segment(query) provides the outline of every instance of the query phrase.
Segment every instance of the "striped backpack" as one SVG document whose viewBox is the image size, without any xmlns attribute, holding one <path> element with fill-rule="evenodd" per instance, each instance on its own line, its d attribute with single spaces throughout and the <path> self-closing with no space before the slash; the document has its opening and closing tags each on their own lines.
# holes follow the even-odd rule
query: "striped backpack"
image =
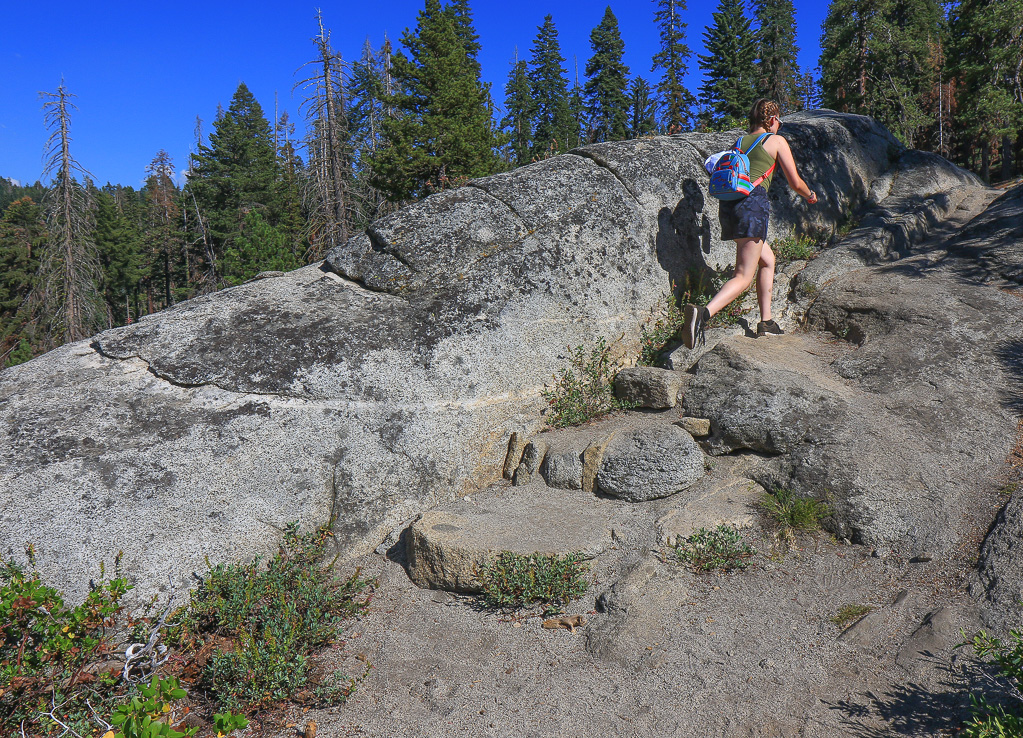
<svg viewBox="0 0 1023 738">
<path fill-rule="evenodd" d="M 772 173 L 774 165 L 761 177 L 754 181 L 750 181 L 750 168 L 749 153 L 772 133 L 764 133 L 755 140 L 744 153 L 741 147 L 742 137 L 738 140 L 732 150 L 725 152 L 718 158 L 711 174 L 709 193 L 712 197 L 725 201 L 738 200 L 746 197 Z"/>
</svg>

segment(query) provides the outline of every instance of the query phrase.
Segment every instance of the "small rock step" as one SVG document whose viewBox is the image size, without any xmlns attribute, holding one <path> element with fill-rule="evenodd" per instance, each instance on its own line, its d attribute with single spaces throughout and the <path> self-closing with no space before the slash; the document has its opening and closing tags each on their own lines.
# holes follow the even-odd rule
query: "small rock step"
<svg viewBox="0 0 1023 738">
<path fill-rule="evenodd" d="M 548 555 L 582 554 L 585 558 L 592 558 L 604 552 L 611 542 L 610 520 L 613 514 L 613 504 L 585 493 L 552 489 L 539 484 L 522 487 L 496 487 L 485 491 L 471 502 L 458 502 L 431 509 L 411 526 L 407 539 L 408 573 L 413 582 L 421 587 L 468 593 L 480 592 L 478 568 L 503 550 L 523 555 L 538 553 Z"/>
</svg>

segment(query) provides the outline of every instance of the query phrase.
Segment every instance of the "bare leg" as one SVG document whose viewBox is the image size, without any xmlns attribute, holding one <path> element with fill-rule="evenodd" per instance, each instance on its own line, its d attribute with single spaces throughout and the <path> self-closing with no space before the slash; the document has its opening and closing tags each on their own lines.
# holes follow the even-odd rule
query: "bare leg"
<svg viewBox="0 0 1023 738">
<path fill-rule="evenodd" d="M 723 309 L 749 287 L 758 270 L 762 265 L 762 251 L 766 245 L 766 241 L 750 238 L 736 240 L 737 249 L 736 264 L 734 276 L 726 282 L 712 300 L 708 303 L 707 308 L 711 316 Z M 772 277 L 774 260 L 772 252 L 770 257 Z"/>
<path fill-rule="evenodd" d="M 762 321 L 766 322 L 772 319 L 771 303 L 776 261 L 775 256 L 769 245 L 764 241 L 758 265 L 757 280 L 757 295 Z"/>
</svg>

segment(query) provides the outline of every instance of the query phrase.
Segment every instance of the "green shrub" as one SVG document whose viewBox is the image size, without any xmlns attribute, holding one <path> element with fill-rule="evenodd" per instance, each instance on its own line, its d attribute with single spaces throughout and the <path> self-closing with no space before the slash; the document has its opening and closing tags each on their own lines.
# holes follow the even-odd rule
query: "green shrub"
<svg viewBox="0 0 1023 738">
<path fill-rule="evenodd" d="M 609 345 L 603 337 L 599 337 L 588 353 L 582 345 L 573 348 L 569 347 L 569 366 L 563 369 L 560 376 L 555 375 L 555 385 L 542 389 L 542 395 L 547 402 L 546 421 L 552 427 L 565 427 L 579 424 L 619 409 L 627 409 L 631 405 L 616 398 L 613 389 L 613 379 L 622 366 L 621 359 L 613 352 L 614 344 Z"/>
<path fill-rule="evenodd" d="M 829 619 L 835 625 L 842 628 L 872 611 L 872 607 L 861 604 L 846 604 L 840 608 L 836 614 Z"/>
<path fill-rule="evenodd" d="M 742 537 L 738 530 L 731 526 L 722 524 L 713 529 L 701 528 L 691 535 L 678 543 L 671 551 L 674 557 L 680 562 L 690 565 L 698 572 L 742 570 L 749 566 L 755 551 Z"/>
<path fill-rule="evenodd" d="M 784 536 L 790 538 L 797 532 L 812 532 L 820 529 L 822 520 L 834 512 L 827 503 L 811 498 L 797 497 L 790 489 L 778 488 L 774 492 L 762 495 L 759 506 L 778 527 Z"/>
<path fill-rule="evenodd" d="M 1012 696 L 1011 704 L 995 704 L 985 695 L 974 692 L 970 694 L 973 705 L 973 716 L 957 735 L 966 738 L 1020 738 L 1023 734 L 1023 708 L 1020 704 L 1018 691 L 1023 672 L 1023 631 L 1010 630 L 1011 642 L 1007 643 L 982 631 L 975 635 L 973 639 L 957 646 L 972 646 L 975 657 L 995 666 L 999 676 L 1006 685 Z"/>
<path fill-rule="evenodd" d="M 482 584 L 481 598 L 486 606 L 503 609 L 511 609 L 538 604 L 542 605 L 545 613 L 560 612 L 563 605 L 582 596 L 587 590 L 586 574 L 588 567 L 581 555 L 571 554 L 564 556 L 535 554 L 520 555 L 509 552 L 503 552 L 480 568 L 478 576 Z"/>
<path fill-rule="evenodd" d="M 247 564 L 214 567 L 173 621 L 171 634 L 185 649 L 196 650 L 211 640 L 227 638 L 234 647 L 215 651 L 206 667 L 203 680 L 219 703 L 229 706 L 259 706 L 290 698 L 309 683 L 310 676 L 309 659 L 315 650 L 333 642 L 345 620 L 364 611 L 369 601 L 360 597 L 370 583 L 357 573 L 345 581 L 336 581 L 330 569 L 319 566 L 330 533 L 323 531 L 305 535 L 298 534 L 296 523 L 288 526 L 279 552 L 264 567 L 259 559 Z"/>
<path fill-rule="evenodd" d="M 112 687 L 119 680 L 106 674 L 96 675 L 86 672 L 85 666 L 104 659 L 112 644 L 112 632 L 122 609 L 120 600 L 131 587 L 123 577 L 106 580 L 101 566 L 101 582 L 95 583 L 83 602 L 75 607 L 67 607 L 60 591 L 42 583 L 39 572 L 30 573 L 12 561 L 0 565 L 0 726 L 0 733 L 14 735 L 25 729 L 29 734 L 61 729 L 58 722 L 82 734 L 93 730 L 91 703 L 98 710 L 110 709 L 117 696 Z M 29 547 L 29 564 L 34 566 L 34 551 Z"/>
</svg>

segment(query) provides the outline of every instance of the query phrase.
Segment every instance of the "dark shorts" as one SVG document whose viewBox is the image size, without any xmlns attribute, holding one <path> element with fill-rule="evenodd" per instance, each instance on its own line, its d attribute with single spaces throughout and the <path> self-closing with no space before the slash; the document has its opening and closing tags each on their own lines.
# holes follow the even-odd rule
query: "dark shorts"
<svg viewBox="0 0 1023 738">
<path fill-rule="evenodd" d="M 770 213 L 770 203 L 766 189 L 761 185 L 755 188 L 749 196 L 740 200 L 732 201 L 724 201 L 720 202 L 719 217 L 722 240 L 733 240 L 747 238 L 766 240 Z"/>
</svg>

